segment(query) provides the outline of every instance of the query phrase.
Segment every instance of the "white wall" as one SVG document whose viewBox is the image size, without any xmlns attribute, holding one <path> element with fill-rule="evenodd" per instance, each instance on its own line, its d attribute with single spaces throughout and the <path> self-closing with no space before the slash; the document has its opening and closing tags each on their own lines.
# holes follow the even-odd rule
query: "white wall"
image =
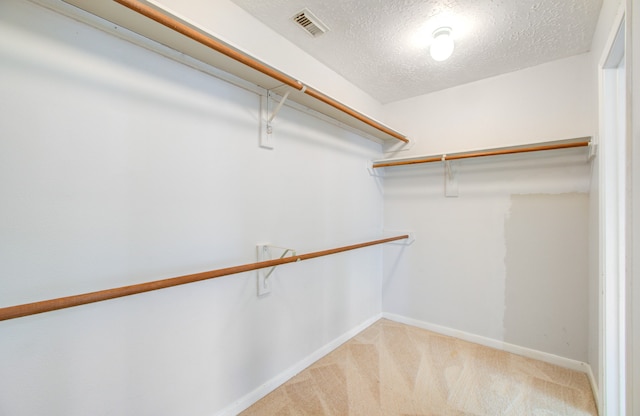
<svg viewBox="0 0 640 416">
<path fill-rule="evenodd" d="M 530 68 L 385 105 L 385 121 L 392 125 L 402 126 L 404 133 L 417 141 L 408 154 L 437 154 L 574 138 L 592 135 L 595 127 L 595 113 L 594 95 L 597 79 L 590 69 L 590 55 L 583 54 Z"/>
<path fill-rule="evenodd" d="M 558 194 L 533 194 L 511 195 L 510 209 L 505 221 L 505 238 L 506 254 L 504 260 L 506 270 L 504 304 L 504 340 L 509 343 L 579 360 L 585 362 L 588 356 L 588 316 L 584 315 L 588 308 L 588 287 L 585 283 L 588 273 L 588 193 L 562 193 Z"/>
<path fill-rule="evenodd" d="M 470 160 L 455 162 L 460 197 L 444 198 L 443 167 L 439 164 L 385 169 L 385 228 L 415 230 L 417 239 L 412 250 L 402 253 L 392 247 L 385 247 L 385 275 L 383 285 L 383 311 L 407 318 L 584 362 L 588 360 L 589 318 L 588 293 L 588 199 L 590 167 L 584 149 Z M 588 53 L 531 68 L 386 105 L 386 121 L 400 126 L 417 141 L 410 154 L 438 154 L 573 138 L 594 135 L 596 126 L 596 79 Z M 557 249 L 567 247 L 561 254 L 558 258 Z M 403 255 L 402 262 L 394 258 Z"/>
<path fill-rule="evenodd" d="M 379 182 L 364 169 L 368 160 L 379 156 L 379 145 L 285 106 L 274 125 L 278 148 L 272 151 L 258 148 L 258 96 L 23 0 L 6 0 L 0 3 L 0 96 L 0 138 L 0 307 L 137 283 L 255 261 L 257 243 L 268 241 L 307 252 L 380 237 L 382 229 L 382 196 Z M 254 272 L 44 314 L 0 322 L 0 415 L 213 415 L 336 339 L 381 312 L 382 248 L 378 246 L 278 268 L 270 296 L 258 299 Z"/>
<path fill-rule="evenodd" d="M 533 275 L 518 283 L 505 259 L 529 240 L 528 233 L 551 219 L 558 228 L 543 238 L 535 254 L 545 254 L 544 238 L 577 248 L 583 240 L 570 232 L 584 230 L 582 220 L 564 224 L 553 207 L 575 197 L 579 219 L 590 209 L 583 197 L 589 190 L 589 167 L 581 150 L 456 162 L 459 198 L 444 198 L 441 165 L 388 169 L 384 181 L 384 216 L 382 185 L 363 168 L 381 150 L 376 144 L 285 107 L 275 125 L 278 148 L 271 152 L 257 147 L 259 97 L 24 1 L 6 0 L 0 3 L 0 95 L 13 98 L 0 102 L 0 191 L 5 197 L 0 209 L 0 307 L 254 261 L 256 243 L 269 241 L 305 252 L 378 237 L 383 228 L 415 230 L 418 240 L 410 247 L 376 247 L 278 268 L 273 293 L 262 300 L 255 297 L 255 275 L 251 273 L 0 323 L 0 414 L 168 414 L 214 414 L 382 310 L 503 341 L 593 363 L 592 311 L 584 306 L 589 284 L 580 262 L 561 264 L 563 293 L 576 289 L 566 305 L 554 300 L 548 307 L 559 316 L 549 339 L 520 340 L 528 331 L 517 332 L 520 314 L 511 315 L 509 305 L 518 300 L 509 289 L 526 287 Z M 182 3 L 165 0 L 161 3 L 187 16 L 198 17 L 218 35 L 272 65 L 304 80 L 342 101 L 391 124 L 416 139 L 412 154 L 449 152 L 591 135 L 596 131 L 596 81 L 591 54 L 578 56 L 382 107 L 326 68 L 311 70 L 317 63 L 260 25 L 251 39 L 235 23 L 237 18 L 253 20 L 229 1 Z M 544 202 L 545 218 L 531 214 L 533 204 Z M 514 211 L 522 228 L 508 236 Z"/>
<path fill-rule="evenodd" d="M 385 271 L 383 283 L 383 311 L 433 325 L 584 362 L 587 358 L 588 319 L 587 314 L 587 230 L 589 168 L 584 151 L 570 150 L 556 153 L 479 159 L 454 163 L 460 196 L 454 198 L 444 197 L 443 170 L 441 164 L 419 165 L 385 169 L 385 228 L 414 230 L 416 239 L 409 251 L 391 246 L 385 247 Z"/>
</svg>

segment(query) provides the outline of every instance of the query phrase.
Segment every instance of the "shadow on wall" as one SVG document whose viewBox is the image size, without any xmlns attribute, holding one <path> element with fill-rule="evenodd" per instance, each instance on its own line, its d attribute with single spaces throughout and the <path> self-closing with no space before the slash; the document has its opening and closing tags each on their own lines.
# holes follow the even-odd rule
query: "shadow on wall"
<svg viewBox="0 0 640 416">
<path fill-rule="evenodd" d="M 505 317 L 504 321 L 506 342 L 582 361 L 587 363 L 588 311 L 588 217 L 589 195 L 585 193 L 566 193 L 562 194 L 546 194 L 512 195 L 510 211 L 505 223 L 506 257 Z"/>
</svg>

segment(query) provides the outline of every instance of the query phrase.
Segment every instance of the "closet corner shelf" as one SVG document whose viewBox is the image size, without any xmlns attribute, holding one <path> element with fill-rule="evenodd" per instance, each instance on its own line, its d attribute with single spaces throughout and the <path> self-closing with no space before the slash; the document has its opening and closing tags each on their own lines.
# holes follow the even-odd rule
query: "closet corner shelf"
<svg viewBox="0 0 640 416">
<path fill-rule="evenodd" d="M 268 90 L 278 89 L 280 94 L 290 90 L 289 99 L 365 133 L 380 143 L 410 142 L 407 137 L 375 120 L 345 105 L 286 74 L 261 62 L 215 37 L 211 34 L 171 14 L 147 1 L 135 0 L 61 0 L 89 13 L 165 46 Z"/>
</svg>

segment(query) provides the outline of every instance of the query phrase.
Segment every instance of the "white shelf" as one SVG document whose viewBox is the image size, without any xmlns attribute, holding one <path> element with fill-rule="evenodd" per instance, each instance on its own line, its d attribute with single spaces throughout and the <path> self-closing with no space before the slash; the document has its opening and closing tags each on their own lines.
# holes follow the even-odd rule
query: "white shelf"
<svg viewBox="0 0 640 416">
<path fill-rule="evenodd" d="M 303 90 L 284 85 L 282 81 L 253 68 L 237 59 L 203 44 L 112 0 L 62 0 L 68 4 L 137 34 L 145 38 L 188 56 L 267 90 L 277 89 L 277 94 L 283 94 L 290 90 L 289 100 L 316 111 L 364 133 L 370 138 L 380 143 L 408 143 L 408 139 L 402 134 L 310 87 L 302 88 L 304 84 L 298 83 Z M 242 58 L 255 62 L 279 75 L 294 79 L 286 74 L 261 62 L 197 27 L 148 2 L 140 1 L 141 5 L 152 8 L 167 18 L 196 32 L 212 42 L 220 44 L 238 54 Z M 311 90 L 324 98 L 320 99 L 308 95 Z M 72 17 L 82 20 L 82 16 L 78 14 Z"/>
</svg>

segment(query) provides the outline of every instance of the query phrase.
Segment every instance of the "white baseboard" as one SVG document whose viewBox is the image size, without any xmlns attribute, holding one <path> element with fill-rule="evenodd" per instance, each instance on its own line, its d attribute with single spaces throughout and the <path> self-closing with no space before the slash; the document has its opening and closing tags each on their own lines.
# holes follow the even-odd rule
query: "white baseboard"
<svg viewBox="0 0 640 416">
<path fill-rule="evenodd" d="M 377 321 L 381 318 L 425 329 L 433 332 L 523 356 L 585 373 L 590 381 L 597 408 L 599 403 L 597 384 L 590 365 L 579 361 L 485 337 L 439 325 L 426 322 L 390 313 L 382 313 L 369 319 L 325 345 L 291 367 L 273 378 L 217 413 L 216 416 L 233 416 L 240 413 L 312 364 L 326 355 Z"/>
<path fill-rule="evenodd" d="M 588 366 L 588 370 L 586 374 L 590 382 L 591 387 L 594 398 L 594 399 L 598 412 L 601 412 L 599 393 L 597 380 L 596 379 L 593 373 L 592 368 L 589 364 Z M 599 413 L 602 414 L 604 413 Z"/>
<path fill-rule="evenodd" d="M 593 373 L 591 366 L 587 363 L 524 347 L 481 336 L 439 325 L 413 319 L 390 313 L 383 313 L 381 317 L 397 322 L 421 328 L 444 335 L 453 337 L 478 344 L 516 354 L 522 356 L 538 360 L 585 373 L 589 381 L 597 409 L 600 409 L 600 402 L 598 384 Z"/>
<path fill-rule="evenodd" d="M 397 322 L 421 328 L 444 335 L 453 337 L 474 343 L 526 357 L 549 363 L 570 369 L 582 372 L 593 377 L 591 367 L 586 363 L 548 353 L 516 345 L 466 332 L 431 323 L 426 322 L 390 313 L 383 313 L 381 317 Z"/>
<path fill-rule="evenodd" d="M 265 396 L 312 364 L 328 354 L 341 345 L 383 317 L 381 313 L 377 315 L 368 319 L 356 327 L 345 333 L 314 352 L 288 369 L 269 380 L 267 382 L 230 405 L 218 412 L 215 416 L 235 416 Z"/>
</svg>

